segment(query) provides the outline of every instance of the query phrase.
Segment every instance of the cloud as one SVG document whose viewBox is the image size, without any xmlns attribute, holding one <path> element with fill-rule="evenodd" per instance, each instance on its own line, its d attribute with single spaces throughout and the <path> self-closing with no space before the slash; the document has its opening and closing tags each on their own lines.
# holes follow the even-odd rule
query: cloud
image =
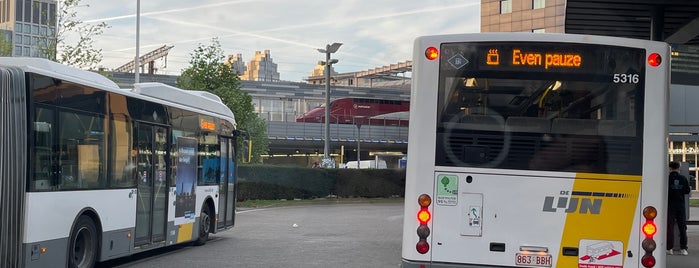
<svg viewBox="0 0 699 268">
<path fill-rule="evenodd" d="M 225 52 L 229 54 L 242 53 L 244 61 L 250 61 L 255 51 L 270 49 L 274 63 L 278 64 L 280 75 L 283 80 L 299 81 L 308 76 L 315 66 L 317 61 L 325 57 L 315 49 L 333 42 L 345 43 L 333 56 L 341 61 L 334 67 L 341 72 L 360 71 L 412 59 L 412 42 L 417 36 L 461 32 L 478 32 L 480 27 L 480 0 L 434 0 L 412 1 L 388 0 L 357 1 L 297 0 L 253 0 L 219 1 L 152 0 L 142 2 L 140 46 L 141 54 L 166 44 L 175 46 L 170 52 L 166 68 L 160 71 L 169 74 L 176 74 L 188 65 L 189 56 L 199 44 L 209 44 L 212 38 L 218 37 Z M 89 12 L 84 13 L 84 21 L 94 23 L 105 21 L 111 26 L 95 44 L 103 49 L 105 67 L 115 68 L 133 59 L 135 52 L 135 2 L 125 6 L 119 1 L 104 1 L 90 0 Z"/>
</svg>

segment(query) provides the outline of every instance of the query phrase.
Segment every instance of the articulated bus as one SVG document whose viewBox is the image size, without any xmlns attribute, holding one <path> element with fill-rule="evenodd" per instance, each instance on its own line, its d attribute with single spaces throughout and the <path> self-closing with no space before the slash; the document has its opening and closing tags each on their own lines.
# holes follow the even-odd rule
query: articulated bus
<svg viewBox="0 0 699 268">
<path fill-rule="evenodd" d="M 402 267 L 549 267 L 614 268 L 665 267 L 665 248 L 667 188 L 667 127 L 670 48 L 663 42 L 581 35 L 518 33 L 486 33 L 418 37 L 414 44 L 410 123 L 402 253 Z"/>
<path fill-rule="evenodd" d="M 121 89 L 112 81 L 96 73 L 80 70 L 37 58 L 0 58 L 0 92 L 2 96 L 0 113 L 0 267 L 92 267 L 97 262 L 121 257 L 161 247 L 189 242 L 198 245 L 206 243 L 210 234 L 234 226 L 236 187 L 236 139 L 241 133 L 236 127 L 234 115 L 215 95 L 201 91 L 188 91 L 157 83 L 136 84 L 133 89 Z"/>
</svg>

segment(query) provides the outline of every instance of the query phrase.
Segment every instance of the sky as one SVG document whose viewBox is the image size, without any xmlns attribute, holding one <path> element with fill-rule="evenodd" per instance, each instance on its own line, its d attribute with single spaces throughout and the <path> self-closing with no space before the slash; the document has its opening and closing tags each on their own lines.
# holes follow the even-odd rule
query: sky
<svg viewBox="0 0 699 268">
<path fill-rule="evenodd" d="M 273 62 L 277 64 L 281 80 L 301 82 L 309 76 L 319 60 L 325 60 L 325 54 L 316 50 L 336 42 L 344 44 L 331 57 L 340 61 L 333 66 L 335 71 L 342 73 L 360 71 L 411 60 L 413 42 L 416 37 L 426 35 L 480 32 L 480 0 L 263 0 L 145 0 L 140 3 L 140 55 L 165 45 L 174 46 L 170 51 L 166 61 L 162 59 L 155 62 L 159 74 L 178 75 L 189 66 L 191 55 L 198 46 L 209 46 L 216 37 L 226 55 L 241 54 L 246 65 L 257 51 L 269 50 Z M 102 50 L 103 59 L 101 66 L 110 69 L 116 68 L 132 60 L 136 52 L 136 1 L 81 0 L 82 6 L 76 10 L 79 19 L 88 24 L 106 22 L 109 27 L 103 34 L 95 39 L 94 47 Z"/>
</svg>

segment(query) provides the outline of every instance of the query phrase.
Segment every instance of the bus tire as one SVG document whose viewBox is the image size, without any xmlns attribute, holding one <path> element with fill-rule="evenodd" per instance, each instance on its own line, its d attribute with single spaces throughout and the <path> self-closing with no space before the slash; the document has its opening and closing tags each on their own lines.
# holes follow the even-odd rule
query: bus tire
<svg viewBox="0 0 699 268">
<path fill-rule="evenodd" d="M 85 215 L 81 215 L 78 219 L 73 228 L 69 239 L 68 256 L 68 268 L 89 268 L 94 266 L 97 258 L 97 248 L 98 238 L 97 229 L 92 219 Z"/>
<path fill-rule="evenodd" d="M 204 245 L 207 241 L 209 237 L 209 234 L 211 230 L 211 216 L 209 206 L 205 203 L 202 208 L 199 221 L 199 234 L 198 238 L 194 243 L 194 245 L 199 246 Z"/>
</svg>

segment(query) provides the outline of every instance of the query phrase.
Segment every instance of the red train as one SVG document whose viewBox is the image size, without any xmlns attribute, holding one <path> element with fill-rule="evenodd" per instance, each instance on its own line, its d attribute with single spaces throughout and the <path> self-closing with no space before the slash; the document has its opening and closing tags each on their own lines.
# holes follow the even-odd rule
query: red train
<svg viewBox="0 0 699 268">
<path fill-rule="evenodd" d="M 331 101 L 330 106 L 330 123 L 350 124 L 375 125 L 404 126 L 408 126 L 408 116 L 410 101 L 402 101 L 364 98 L 341 98 Z M 325 106 L 322 105 L 315 108 L 303 115 L 296 118 L 296 122 L 319 123 L 325 122 Z"/>
</svg>

